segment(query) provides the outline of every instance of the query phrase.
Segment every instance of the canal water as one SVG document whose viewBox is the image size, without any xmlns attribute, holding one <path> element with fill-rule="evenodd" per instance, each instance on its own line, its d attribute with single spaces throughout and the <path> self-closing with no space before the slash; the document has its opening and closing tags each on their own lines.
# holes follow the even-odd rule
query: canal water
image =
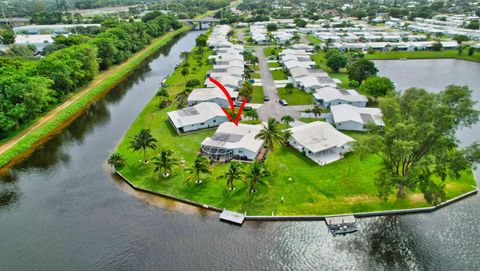
<svg viewBox="0 0 480 271">
<path fill-rule="evenodd" d="M 180 52 L 190 50 L 200 32 L 190 32 L 180 38 L 173 44 L 162 50 L 124 82 L 94 104 L 59 134 L 53 137 L 40 148 L 0 178 L 0 270 L 313 270 L 400 270 L 408 269 L 431 270 L 474 269 L 480 265 L 480 234 L 477 227 L 480 204 L 477 196 L 431 214 L 397 217 L 364 219 L 359 222 L 360 232 L 343 237 L 334 237 L 328 234 L 324 222 L 247 222 L 241 227 L 219 222 L 217 214 L 172 201 L 135 192 L 115 177 L 104 162 L 141 110 L 155 94 L 161 81 L 171 72 L 178 61 Z M 451 78 L 432 78 L 449 83 Z M 406 69 L 411 73 L 415 75 L 415 69 Z M 473 81 L 474 86 L 479 86 L 478 81 Z"/>
</svg>

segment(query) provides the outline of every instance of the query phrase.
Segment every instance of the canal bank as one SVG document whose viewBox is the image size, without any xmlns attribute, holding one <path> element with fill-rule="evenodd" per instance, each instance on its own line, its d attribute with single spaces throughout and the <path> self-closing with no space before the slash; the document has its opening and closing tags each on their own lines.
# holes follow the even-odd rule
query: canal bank
<svg viewBox="0 0 480 271">
<path fill-rule="evenodd" d="M 124 63 L 121 64 L 101 73 L 94 78 L 93 81 L 69 99 L 54 109 L 45 114 L 28 128 L 0 146 L 0 167 L 8 168 L 20 160 L 28 156 L 36 148 L 41 145 L 53 135 L 58 133 L 76 118 L 90 105 L 97 100 L 99 97 L 112 89 L 121 82 L 144 61 L 154 53 L 180 35 L 190 30 L 190 26 L 185 25 L 179 29 L 168 33 L 154 40 L 147 47 L 135 54 Z"/>
<path fill-rule="evenodd" d="M 348 215 L 352 215 L 358 218 L 363 218 L 385 216 L 404 215 L 424 213 L 429 213 L 445 207 L 467 198 L 478 194 L 478 187 L 476 187 L 471 191 L 460 195 L 436 205 L 429 207 L 406 209 L 387 210 L 367 212 L 320 215 L 275 215 L 273 212 L 271 216 L 263 215 L 249 215 L 245 211 L 245 219 L 251 221 L 322 221 L 329 217 L 334 217 Z M 145 193 L 177 201 L 207 210 L 219 213 L 226 209 L 224 209 L 214 206 L 210 206 L 206 204 L 175 196 L 147 189 L 137 186 L 116 170 L 115 172 L 121 179 L 133 189 Z"/>
</svg>

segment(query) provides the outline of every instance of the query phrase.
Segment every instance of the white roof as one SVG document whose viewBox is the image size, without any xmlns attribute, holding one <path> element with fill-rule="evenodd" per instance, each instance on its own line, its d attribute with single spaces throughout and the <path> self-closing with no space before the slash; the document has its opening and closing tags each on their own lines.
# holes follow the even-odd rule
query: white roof
<svg viewBox="0 0 480 271">
<path fill-rule="evenodd" d="M 217 98 L 218 99 L 224 100 L 226 101 L 227 99 L 223 92 L 219 89 L 217 88 L 196 88 L 198 89 L 193 89 L 191 93 L 189 95 L 187 101 L 190 102 L 197 102 L 206 101 Z M 234 98 L 238 97 L 238 92 L 230 91 L 229 90 L 229 94 L 230 94 L 232 98 Z"/>
<path fill-rule="evenodd" d="M 309 55 L 313 54 L 302 49 L 284 49 L 283 51 L 278 54 L 283 55 L 287 55 L 291 54 L 296 55 L 303 55 L 301 56 Z"/>
<path fill-rule="evenodd" d="M 325 77 L 328 77 L 328 73 L 322 71 L 322 70 L 311 68 L 298 67 L 294 67 L 294 68 L 289 69 L 289 71 L 292 77 L 297 78 L 305 76 Z"/>
<path fill-rule="evenodd" d="M 340 89 L 329 87 L 325 87 L 317 89 L 316 93 L 313 94 L 315 99 L 318 100 L 322 100 L 326 102 L 328 102 L 336 100 L 344 100 L 350 102 L 364 102 L 368 101 L 367 97 L 361 95 L 356 91 L 352 89 Z"/>
<path fill-rule="evenodd" d="M 289 129 L 292 133 L 292 138 L 297 142 L 307 149 L 314 153 L 329 149 L 333 147 L 339 147 L 356 140 L 338 131 L 330 124 L 325 122 L 316 121 L 291 128 Z"/>
<path fill-rule="evenodd" d="M 264 141 L 259 139 L 255 139 L 255 136 L 259 133 L 262 128 L 262 125 L 251 125 L 239 123 L 237 127 L 233 122 L 223 122 L 217 129 L 215 133 L 212 137 L 208 137 L 202 142 L 202 146 L 208 146 L 221 148 L 228 149 L 240 149 L 242 148 L 254 152 L 258 152 L 263 145 Z"/>
<path fill-rule="evenodd" d="M 177 128 L 204 122 L 210 119 L 220 116 L 227 117 L 223 111 L 220 106 L 215 103 L 209 102 L 203 102 L 193 106 L 174 111 L 171 111 L 167 113 L 170 119 Z"/>
<path fill-rule="evenodd" d="M 331 112 L 335 123 L 339 123 L 344 122 L 351 121 L 359 123 L 366 124 L 370 121 L 373 121 L 376 125 L 383 126 L 385 125 L 381 117 L 382 114 L 380 109 L 376 108 L 358 107 L 346 104 L 337 105 L 331 106 Z"/>
<path fill-rule="evenodd" d="M 15 44 L 25 45 L 26 44 L 36 44 L 53 43 L 53 36 L 51 35 L 29 35 L 17 34 L 15 38 Z"/>
<path fill-rule="evenodd" d="M 309 68 L 314 65 L 315 65 L 315 62 L 311 61 L 305 61 L 291 60 L 287 60 L 283 62 L 284 66 L 288 68 L 287 69 L 295 68 L 296 67 L 300 67 Z"/>
<path fill-rule="evenodd" d="M 213 78 L 226 87 L 236 88 L 239 87 L 239 84 L 242 78 L 240 77 L 242 76 L 236 76 L 224 74 L 224 75 L 219 77 L 211 76 Z M 207 86 L 212 88 L 217 86 L 213 83 L 212 83 L 207 77 L 205 82 Z"/>
<path fill-rule="evenodd" d="M 298 82 L 304 87 L 306 88 L 317 87 L 321 87 L 321 85 L 316 77 L 308 75 L 306 76 L 304 76 L 296 78 L 294 79 Z"/>
</svg>

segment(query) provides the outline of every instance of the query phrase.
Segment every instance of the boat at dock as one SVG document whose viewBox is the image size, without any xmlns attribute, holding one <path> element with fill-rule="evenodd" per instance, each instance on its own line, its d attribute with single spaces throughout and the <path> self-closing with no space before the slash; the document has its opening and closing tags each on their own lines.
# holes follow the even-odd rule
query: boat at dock
<svg viewBox="0 0 480 271">
<path fill-rule="evenodd" d="M 325 218 L 325 221 L 329 231 L 334 236 L 341 234 L 345 235 L 346 234 L 355 232 L 358 230 L 355 224 L 356 222 L 356 218 L 352 215 L 346 215 L 348 216 L 343 216 L 329 217 Z"/>
</svg>

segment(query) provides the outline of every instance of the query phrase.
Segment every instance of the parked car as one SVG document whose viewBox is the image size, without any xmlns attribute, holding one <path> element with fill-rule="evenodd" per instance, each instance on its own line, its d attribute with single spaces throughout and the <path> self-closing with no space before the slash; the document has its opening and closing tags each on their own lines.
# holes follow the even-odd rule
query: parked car
<svg viewBox="0 0 480 271">
<path fill-rule="evenodd" d="M 286 100 L 282 99 L 278 101 L 280 102 L 279 103 L 284 106 L 288 106 L 288 102 Z"/>
<path fill-rule="evenodd" d="M 269 101 L 270 99 L 268 95 L 264 95 L 264 101 Z"/>
</svg>

